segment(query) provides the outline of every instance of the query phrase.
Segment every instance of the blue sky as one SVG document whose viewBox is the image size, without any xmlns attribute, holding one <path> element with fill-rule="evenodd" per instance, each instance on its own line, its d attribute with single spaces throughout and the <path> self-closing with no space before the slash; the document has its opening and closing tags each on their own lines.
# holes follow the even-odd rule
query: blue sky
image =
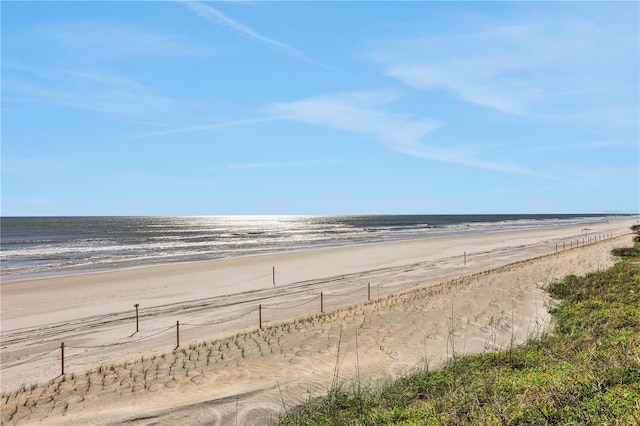
<svg viewBox="0 0 640 426">
<path fill-rule="evenodd" d="M 2 215 L 390 214 L 638 212 L 640 203 L 639 104 L 639 3 L 631 2 L 47 2 L 2 1 Z"/>
</svg>

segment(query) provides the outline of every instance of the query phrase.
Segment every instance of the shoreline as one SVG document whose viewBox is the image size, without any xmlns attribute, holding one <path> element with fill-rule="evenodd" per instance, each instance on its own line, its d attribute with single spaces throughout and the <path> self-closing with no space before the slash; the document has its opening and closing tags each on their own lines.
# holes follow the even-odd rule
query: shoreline
<svg viewBox="0 0 640 426">
<path fill-rule="evenodd" d="M 159 266 L 221 261 L 230 259 L 272 255 L 349 247 L 364 246 L 377 244 L 400 243 L 435 239 L 479 236 L 487 234 L 517 232 L 542 231 L 593 225 L 610 224 L 608 223 L 638 219 L 640 216 L 629 214 L 612 216 L 598 215 L 597 218 L 602 218 L 603 222 L 585 222 L 581 225 L 570 224 L 552 227 L 501 230 L 497 229 L 485 230 L 479 229 L 468 231 L 458 231 L 449 235 L 422 236 L 413 238 L 391 238 L 387 240 L 362 242 L 353 244 L 349 243 L 322 245 L 318 247 L 303 247 L 291 249 L 277 249 L 254 253 L 197 259 L 174 260 L 146 263 L 135 265 L 116 265 L 104 267 L 89 266 L 85 268 L 73 268 L 40 272 L 11 274 L 4 276 L 0 275 L 0 283 L 6 282 L 43 279 L 88 274 L 116 272 L 124 270 Z M 584 218 L 592 218 L 590 215 Z"/>
<path fill-rule="evenodd" d="M 169 404 L 177 413 L 212 390 L 217 402 L 258 385 L 261 397 L 245 397 L 252 408 L 273 389 L 273 373 L 278 374 L 290 402 L 305 386 L 316 394 L 325 390 L 336 360 L 336 345 L 341 335 L 350 351 L 344 356 L 353 357 L 354 325 L 360 330 L 362 354 L 360 360 L 370 378 L 396 374 L 418 363 L 427 340 L 415 326 L 430 329 L 434 363 L 446 359 L 446 319 L 453 308 L 468 350 L 483 349 L 495 320 L 508 329 L 516 305 L 518 340 L 543 327 L 545 295 L 540 286 L 567 273 L 580 273 L 605 267 L 610 263 L 609 247 L 625 239 L 634 220 L 598 225 L 596 232 L 613 234 L 611 239 L 555 252 L 554 245 L 582 236 L 580 227 L 490 234 L 365 245 L 265 255 L 157 267 L 65 277 L 2 283 L 2 392 L 6 392 L 25 383 L 45 382 L 59 375 L 60 364 L 58 350 L 62 340 L 67 348 L 67 370 L 79 376 L 102 365 L 141 366 L 139 357 L 180 356 L 175 350 L 175 323 L 179 320 L 181 347 L 233 341 L 234 336 L 246 336 L 231 347 L 216 347 L 211 353 L 225 356 L 212 371 L 200 365 L 203 384 L 193 387 L 195 378 L 187 376 L 190 385 L 178 384 L 183 393 L 179 398 L 166 378 L 146 383 L 163 391 L 144 393 L 150 397 L 139 409 L 159 417 L 158 407 Z M 131 399 L 119 399 L 110 393 L 114 405 L 105 404 L 94 423 L 127 419 L 123 407 Z M 81 413 L 98 407 L 80 401 L 74 419 L 90 419 Z M 140 333 L 135 333 L 133 302 L 141 306 Z M 221 402 L 218 410 L 223 418 L 233 405 Z M 258 304 L 262 307 L 263 330 L 257 328 Z M 374 283 L 372 301 L 367 300 L 367 282 Z M 226 285 L 211 286 L 206 279 L 226 280 Z M 300 367 L 312 365 L 315 372 L 310 378 Z M 272 285 L 271 267 L 275 262 L 277 285 Z M 312 386 L 314 374 L 329 377 Z M 276 395 L 270 411 L 282 408 Z M 64 423 L 51 412 L 50 423 Z M 295 325 L 297 332 L 292 334 L 283 324 Z M 324 295 L 324 315 L 321 311 L 321 291 Z M 465 266 L 460 255 L 468 253 Z M 507 336 L 497 336 L 496 345 Z M 204 383 L 214 381 L 213 389 Z M 161 400 L 164 394 L 171 402 Z"/>
<path fill-rule="evenodd" d="M 13 295 L 25 292 L 49 292 L 51 297 L 60 290 L 70 290 L 74 288 L 91 292 L 93 286 L 100 287 L 97 295 L 109 290 L 104 286 L 114 286 L 112 290 L 124 290 L 133 285 L 141 285 L 148 289 L 151 280 L 156 280 L 163 285 L 150 286 L 157 294 L 151 298 L 140 291 L 132 296 L 142 297 L 143 301 L 166 298 L 170 302 L 177 302 L 172 286 L 182 278 L 186 278 L 180 293 L 202 297 L 221 296 L 236 292 L 233 286 L 239 286 L 237 292 L 262 289 L 272 284 L 272 268 L 274 268 L 277 285 L 285 285 L 301 281 L 318 280 L 332 276 L 370 270 L 385 264 L 406 263 L 411 259 L 427 260 L 452 255 L 462 257 L 468 252 L 470 262 L 478 246 L 494 245 L 498 247 L 517 239 L 539 240 L 543 236 L 567 241 L 583 237 L 584 227 L 576 225 L 549 229 L 482 233 L 410 240 L 381 242 L 266 253 L 209 260 L 202 260 L 146 265 L 79 273 L 0 281 L 3 301 Z M 591 234 L 603 233 L 608 229 L 628 229 L 633 219 L 614 223 L 599 223 L 591 230 Z M 5 330 L 6 320 L 25 315 L 26 303 L 19 304 L 23 310 L 18 314 L 4 303 L 0 318 Z M 87 304 L 84 296 L 85 303 L 65 301 L 50 303 L 51 308 L 44 312 L 53 312 L 59 307 Z M 201 284 L 212 280 L 229 282 L 216 288 L 200 289 Z M 252 269 L 245 281 L 232 275 L 247 275 L 244 269 Z M 308 272 L 291 272 L 295 268 L 308 269 Z M 332 266 L 326 269 L 323 265 L 323 261 Z M 401 254 L 391 256 L 391 252 Z M 620 223 L 629 224 L 621 227 Z"/>
<path fill-rule="evenodd" d="M 222 262 L 235 259 L 246 259 L 282 255 L 293 255 L 301 253 L 316 252 L 321 252 L 327 250 L 338 250 L 380 245 L 388 245 L 409 243 L 416 242 L 425 242 L 435 240 L 449 240 L 457 238 L 470 237 L 477 235 L 511 233 L 528 232 L 508 230 L 507 231 L 479 232 L 468 234 L 407 239 L 358 243 L 352 244 L 333 245 L 324 247 L 315 247 L 301 248 L 289 250 L 285 249 L 260 253 L 205 259 L 163 262 L 99 269 L 95 269 L 45 272 L 41 273 L 5 276 L 0 276 L 0 283 L 4 283 L 9 284 L 17 281 L 21 282 L 73 277 L 78 276 L 90 276 L 100 274 L 120 273 L 150 268 L 164 268 L 179 269 L 190 265 L 197 266 L 200 264 L 213 264 L 217 262 Z"/>
<path fill-rule="evenodd" d="M 234 259 L 241 259 L 257 257 L 282 255 L 327 250 L 363 247 L 376 245 L 397 244 L 416 242 L 425 242 L 435 240 L 462 238 L 495 234 L 521 233 L 532 232 L 541 232 L 576 228 L 588 225 L 601 225 L 610 223 L 609 219 L 605 222 L 591 222 L 580 225 L 566 225 L 548 228 L 539 228 L 519 230 L 477 230 L 466 233 L 461 233 L 444 236 L 436 236 L 380 241 L 365 242 L 353 244 L 346 243 L 338 245 L 300 248 L 290 250 L 286 249 L 247 254 L 206 259 L 183 260 L 125 266 L 118 266 L 94 269 L 75 269 L 26 274 L 19 274 L 4 276 L 0 275 L 0 283 L 11 283 L 17 281 L 28 281 L 70 277 L 81 275 L 87 275 L 107 273 L 114 273 L 138 269 L 160 267 L 176 267 L 193 264 L 219 262 Z M 630 217 L 622 216 L 615 216 L 614 222 L 637 220 L 640 216 L 636 215 L 627 215 Z M 581 231 L 588 230 L 592 232 L 592 228 L 582 228 Z"/>
</svg>

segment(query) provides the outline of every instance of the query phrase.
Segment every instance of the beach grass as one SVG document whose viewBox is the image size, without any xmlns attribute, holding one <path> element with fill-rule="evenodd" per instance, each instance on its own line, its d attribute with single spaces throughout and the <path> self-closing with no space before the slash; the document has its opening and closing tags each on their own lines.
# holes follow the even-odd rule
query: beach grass
<svg viewBox="0 0 640 426">
<path fill-rule="evenodd" d="M 280 425 L 486 425 L 578 424 L 619 425 L 640 424 L 640 243 L 636 242 L 632 248 L 614 251 L 622 259 L 610 269 L 581 276 L 571 275 L 549 285 L 547 290 L 556 302 L 550 307 L 554 325 L 540 336 L 520 346 L 513 346 L 501 351 L 453 357 L 441 368 L 431 370 L 427 368 L 372 390 L 366 390 L 358 384 L 334 387 L 325 397 L 313 399 L 289 412 Z"/>
</svg>

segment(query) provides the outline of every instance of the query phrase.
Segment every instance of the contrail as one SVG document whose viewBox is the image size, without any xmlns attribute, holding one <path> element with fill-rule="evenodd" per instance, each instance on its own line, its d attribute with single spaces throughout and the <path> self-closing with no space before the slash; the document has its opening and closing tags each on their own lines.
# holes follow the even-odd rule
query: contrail
<svg viewBox="0 0 640 426">
<path fill-rule="evenodd" d="M 341 70 L 318 62 L 311 59 L 303 52 L 285 43 L 273 39 L 261 34 L 248 26 L 241 23 L 231 18 L 220 11 L 212 7 L 199 2 L 185 1 L 183 3 L 192 11 L 203 18 L 232 29 L 252 39 L 271 46 L 280 50 L 288 54 L 296 57 L 304 61 L 333 71 L 342 72 Z"/>
</svg>

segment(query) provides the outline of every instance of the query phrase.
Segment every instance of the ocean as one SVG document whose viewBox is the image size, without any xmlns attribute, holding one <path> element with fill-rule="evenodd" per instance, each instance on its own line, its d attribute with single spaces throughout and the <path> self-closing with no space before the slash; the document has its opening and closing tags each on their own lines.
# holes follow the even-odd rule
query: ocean
<svg viewBox="0 0 640 426">
<path fill-rule="evenodd" d="M 0 217 L 0 275 L 3 280 L 29 277 L 114 269 L 163 263 L 205 260 L 292 250 L 300 250 L 358 244 L 428 238 L 478 233 L 551 228 L 572 225 L 579 225 L 607 221 L 607 216 L 602 214 L 558 215 L 381 215 L 359 216 L 204 216 L 180 217 Z"/>
</svg>

